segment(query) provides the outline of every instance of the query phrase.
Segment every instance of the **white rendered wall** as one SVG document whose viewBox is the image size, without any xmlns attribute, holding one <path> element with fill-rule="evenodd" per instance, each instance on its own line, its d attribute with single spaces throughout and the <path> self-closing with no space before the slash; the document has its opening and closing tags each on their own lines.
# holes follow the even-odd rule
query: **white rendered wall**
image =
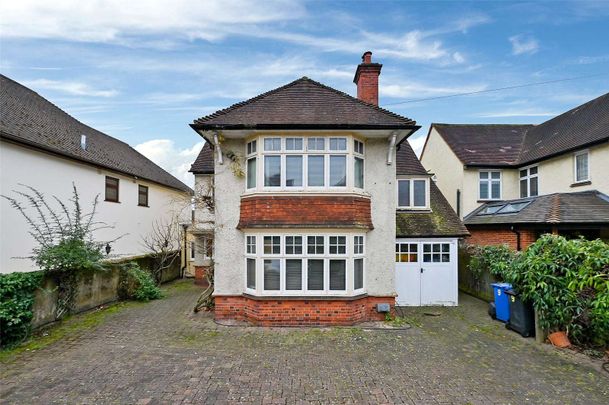
<svg viewBox="0 0 609 405">
<path fill-rule="evenodd" d="M 72 197 L 72 182 L 77 186 L 83 208 L 88 213 L 95 196 L 99 194 L 99 201 L 96 219 L 115 227 L 114 229 L 102 230 L 95 235 L 97 240 L 109 240 L 126 233 L 124 237 L 112 244 L 111 255 L 128 256 L 138 255 L 148 253 L 141 244 L 142 236 L 149 234 L 154 221 L 170 221 L 171 217 L 178 214 L 188 215 L 190 196 L 185 193 L 146 181 L 136 181 L 131 177 L 16 145 L 11 143 L 0 142 L 0 194 L 15 197 L 11 190 L 23 190 L 18 184 L 29 185 L 44 193 L 49 198 L 54 195 L 66 202 Z M 15 257 L 29 256 L 34 244 L 25 220 L 5 199 L 0 199 L 0 272 L 4 273 L 38 270 L 30 259 L 15 259 Z M 119 191 L 120 203 L 104 202 L 105 175 L 120 178 Z M 149 207 L 138 207 L 138 184 L 149 186 Z"/>
</svg>

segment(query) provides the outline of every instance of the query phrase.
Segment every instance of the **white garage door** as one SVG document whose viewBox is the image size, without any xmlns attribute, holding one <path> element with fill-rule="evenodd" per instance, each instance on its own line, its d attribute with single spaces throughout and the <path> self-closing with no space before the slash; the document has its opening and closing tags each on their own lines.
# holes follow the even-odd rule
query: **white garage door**
<svg viewBox="0 0 609 405">
<path fill-rule="evenodd" d="M 396 301 L 397 305 L 409 306 L 438 305 L 452 306 L 457 304 L 458 287 L 457 278 L 457 239 L 431 239 L 421 240 L 399 239 L 396 242 L 396 273 L 395 277 L 397 296 Z"/>
</svg>

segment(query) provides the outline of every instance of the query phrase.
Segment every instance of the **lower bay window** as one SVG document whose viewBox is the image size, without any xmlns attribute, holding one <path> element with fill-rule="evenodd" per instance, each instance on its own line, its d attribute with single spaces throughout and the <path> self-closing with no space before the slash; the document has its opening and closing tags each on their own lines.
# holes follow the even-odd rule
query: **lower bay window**
<svg viewBox="0 0 609 405">
<path fill-rule="evenodd" d="M 364 292 L 365 282 L 364 235 L 336 235 L 332 234 L 320 235 L 296 235 L 292 234 L 276 235 L 255 234 L 257 235 L 246 235 L 246 292 L 259 295 L 309 295 L 313 296 L 336 295 L 356 295 Z"/>
</svg>

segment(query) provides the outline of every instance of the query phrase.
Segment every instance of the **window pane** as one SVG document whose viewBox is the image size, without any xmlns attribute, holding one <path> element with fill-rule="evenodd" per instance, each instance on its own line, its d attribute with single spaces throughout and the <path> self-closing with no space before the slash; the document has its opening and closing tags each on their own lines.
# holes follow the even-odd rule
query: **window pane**
<svg viewBox="0 0 609 405">
<path fill-rule="evenodd" d="M 143 206 L 148 206 L 148 187 L 139 185 L 138 188 L 138 205 Z"/>
<path fill-rule="evenodd" d="M 576 181 L 583 181 L 588 179 L 588 155 L 587 153 L 585 154 L 577 155 L 576 158 Z"/>
<path fill-rule="evenodd" d="M 279 254 L 280 252 L 280 237 L 278 236 L 264 236 L 264 253 L 267 254 Z"/>
<path fill-rule="evenodd" d="M 532 175 L 534 175 L 538 173 L 538 168 L 536 165 L 535 167 L 531 167 L 529 170 L 529 174 Z"/>
<path fill-rule="evenodd" d="M 256 158 L 251 158 L 253 159 L 248 159 L 247 164 L 247 188 L 255 188 L 256 186 L 256 180 L 257 162 Z"/>
<path fill-rule="evenodd" d="M 264 150 L 267 151 L 277 151 L 281 150 L 281 138 L 265 138 L 264 141 Z"/>
<path fill-rule="evenodd" d="M 410 181 L 408 180 L 402 180 L 398 181 L 398 206 L 401 207 L 406 207 L 410 206 Z"/>
<path fill-rule="evenodd" d="M 118 194 L 119 180 L 115 178 L 110 177 L 106 177 L 105 180 L 105 200 L 108 201 L 114 202 L 118 202 Z"/>
<path fill-rule="evenodd" d="M 280 290 L 280 259 L 265 259 L 264 262 L 264 290 Z"/>
<path fill-rule="evenodd" d="M 423 261 L 429 263 L 427 262 L 431 262 L 431 254 L 426 253 L 424 254 L 423 255 Z"/>
<path fill-rule="evenodd" d="M 255 259 L 247 259 L 247 288 L 254 289 L 256 288 L 256 263 Z"/>
<path fill-rule="evenodd" d="M 302 260 L 298 259 L 286 259 L 286 290 L 302 290 Z"/>
<path fill-rule="evenodd" d="M 330 187 L 342 187 L 346 186 L 346 156 L 330 156 Z"/>
<path fill-rule="evenodd" d="M 308 259 L 308 271 L 307 275 L 308 279 L 307 288 L 309 290 L 324 290 L 324 269 L 324 261 L 322 260 Z"/>
<path fill-rule="evenodd" d="M 414 197 L 414 206 L 418 207 L 422 207 L 426 206 L 426 185 L 424 180 L 414 180 L 413 185 L 414 191 L 413 189 Z"/>
<path fill-rule="evenodd" d="M 286 138 L 286 150 L 288 150 L 295 151 L 293 150 L 299 151 L 303 149 L 303 139 L 301 138 Z"/>
<path fill-rule="evenodd" d="M 308 186 L 324 186 L 324 156 L 319 156 L 315 155 L 313 156 L 308 156 Z"/>
<path fill-rule="evenodd" d="M 492 196 L 493 199 L 500 199 L 500 182 L 497 182 L 493 181 L 491 186 Z"/>
<path fill-rule="evenodd" d="M 356 157 L 354 161 L 354 186 L 357 188 L 363 188 L 364 186 L 364 160 Z"/>
<path fill-rule="evenodd" d="M 329 149 L 333 151 L 342 151 L 346 150 L 346 138 L 330 138 L 330 145 Z"/>
<path fill-rule="evenodd" d="M 538 178 L 536 177 L 532 177 L 530 180 L 530 196 L 537 196 L 538 194 Z"/>
<path fill-rule="evenodd" d="M 487 181 L 481 181 L 480 184 L 480 198 L 483 199 L 487 199 L 489 198 L 489 194 L 488 183 Z"/>
<path fill-rule="evenodd" d="M 264 179 L 264 185 L 267 187 L 279 187 L 281 184 L 281 160 L 280 156 L 265 156 Z"/>
<path fill-rule="evenodd" d="M 308 138 L 308 150 L 318 150 L 323 151 L 325 148 L 325 139 L 323 138 Z"/>
<path fill-rule="evenodd" d="M 302 237 L 300 236 L 287 236 L 286 239 L 286 254 L 301 254 L 303 253 L 302 244 Z"/>
<path fill-rule="evenodd" d="M 526 177 L 527 175 L 527 171 L 526 169 L 524 170 L 520 170 L 520 178 Z"/>
<path fill-rule="evenodd" d="M 346 260 L 330 260 L 330 290 L 346 290 Z"/>
<path fill-rule="evenodd" d="M 354 262 L 354 288 L 355 290 L 363 288 L 363 259 L 355 259 Z"/>
<path fill-rule="evenodd" d="M 527 184 L 527 180 L 525 179 L 521 180 L 520 181 L 520 197 L 523 198 L 528 196 Z"/>
<path fill-rule="evenodd" d="M 480 179 L 488 179 L 488 172 L 481 172 L 479 173 Z"/>
<path fill-rule="evenodd" d="M 257 142 L 255 140 L 250 142 L 247 145 L 247 153 L 248 155 L 256 152 L 256 144 Z"/>
<path fill-rule="evenodd" d="M 303 169 L 302 156 L 286 156 L 286 187 L 302 187 L 302 179 Z"/>
<path fill-rule="evenodd" d="M 251 254 L 255 254 L 256 252 L 256 237 L 254 236 L 247 236 L 246 245 L 247 243 L 246 249 L 246 253 Z"/>
<path fill-rule="evenodd" d="M 491 178 L 494 179 L 500 179 L 501 177 L 501 173 L 499 172 L 491 172 Z"/>
<path fill-rule="evenodd" d="M 324 237 L 322 236 L 310 236 L 307 238 L 308 250 L 308 254 L 323 254 L 324 252 Z"/>
</svg>

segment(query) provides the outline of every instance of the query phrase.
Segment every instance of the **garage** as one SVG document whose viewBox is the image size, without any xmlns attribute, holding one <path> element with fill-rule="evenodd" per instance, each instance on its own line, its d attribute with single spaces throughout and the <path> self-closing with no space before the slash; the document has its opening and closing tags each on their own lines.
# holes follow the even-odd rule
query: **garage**
<svg viewBox="0 0 609 405">
<path fill-rule="evenodd" d="M 397 293 L 396 304 L 400 306 L 456 306 L 458 302 L 458 240 L 454 238 L 440 238 L 420 239 L 398 238 L 396 244 L 395 280 Z"/>
</svg>

